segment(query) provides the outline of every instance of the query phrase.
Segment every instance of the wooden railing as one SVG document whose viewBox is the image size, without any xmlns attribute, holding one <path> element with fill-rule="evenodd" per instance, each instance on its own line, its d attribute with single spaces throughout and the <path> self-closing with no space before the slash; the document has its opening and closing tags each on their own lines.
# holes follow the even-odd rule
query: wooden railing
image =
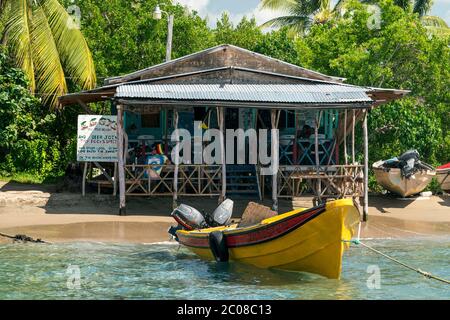
<svg viewBox="0 0 450 320">
<path fill-rule="evenodd" d="M 149 196 L 172 195 L 174 191 L 174 179 L 175 165 L 171 164 L 167 165 L 152 164 L 150 165 L 125 165 L 126 195 L 139 196 Z M 178 168 L 178 190 L 177 194 L 180 196 L 217 196 L 221 194 L 221 183 L 222 169 L 220 165 L 188 164 L 180 164 Z M 162 169 L 158 175 L 156 169 Z"/>
<path fill-rule="evenodd" d="M 290 166 L 287 165 L 279 167 L 278 176 L 278 197 L 297 197 L 308 192 L 312 192 L 316 198 L 320 199 L 325 198 L 335 198 L 358 197 L 363 195 L 363 165 L 338 165 L 320 166 L 318 170 L 315 166 Z"/>
</svg>

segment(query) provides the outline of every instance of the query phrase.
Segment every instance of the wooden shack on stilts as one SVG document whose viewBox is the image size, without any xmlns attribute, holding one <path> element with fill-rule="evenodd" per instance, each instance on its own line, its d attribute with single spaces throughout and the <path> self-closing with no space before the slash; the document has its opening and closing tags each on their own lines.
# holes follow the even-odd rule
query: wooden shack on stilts
<svg viewBox="0 0 450 320">
<path fill-rule="evenodd" d="M 231 45 L 221 45 L 125 75 L 107 79 L 104 85 L 96 89 L 67 95 L 59 98 L 62 105 L 83 103 L 83 107 L 94 101 L 112 101 L 112 113 L 118 116 L 118 173 L 120 204 L 120 213 L 126 214 L 126 199 L 135 196 L 171 196 L 175 207 L 180 196 L 217 196 L 219 201 L 229 197 L 245 196 L 261 200 L 270 194 L 274 210 L 278 209 L 278 199 L 298 197 L 311 192 L 316 202 L 322 202 L 330 198 L 352 197 L 363 201 L 364 219 L 368 212 L 368 145 L 367 116 L 371 108 L 403 96 L 409 91 L 355 86 L 343 83 L 345 79 L 325 75 Z M 256 129 L 277 129 L 268 135 L 271 156 L 279 160 L 278 169 L 269 175 L 261 173 L 266 163 L 226 163 L 228 150 L 225 144 L 224 133 L 232 129 Z M 178 153 L 171 159 L 171 151 L 179 141 L 170 138 L 176 129 L 188 130 L 197 141 L 202 141 L 202 132 L 208 128 L 218 129 L 222 134 L 219 143 L 220 162 L 210 164 L 202 161 L 179 162 Z M 160 145 L 159 153 L 166 157 L 162 163 L 152 163 L 149 147 Z M 360 122 L 362 126 L 363 145 L 357 145 L 355 132 Z M 248 150 L 234 149 L 233 154 L 245 151 L 244 158 L 249 160 Z M 194 150 L 191 159 L 202 159 L 202 155 Z M 195 127 L 193 123 L 201 123 L 201 128 Z"/>
</svg>

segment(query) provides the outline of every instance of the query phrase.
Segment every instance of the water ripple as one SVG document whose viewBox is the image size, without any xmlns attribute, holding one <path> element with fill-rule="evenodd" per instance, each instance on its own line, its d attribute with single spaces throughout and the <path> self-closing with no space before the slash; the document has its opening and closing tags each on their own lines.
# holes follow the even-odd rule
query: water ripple
<svg viewBox="0 0 450 320">
<path fill-rule="evenodd" d="M 361 247 L 352 247 L 345 254 L 341 280 L 326 279 L 317 275 L 262 269 L 237 263 L 222 264 L 201 260 L 187 250 L 171 243 L 147 244 L 112 244 L 83 242 L 79 243 L 43 245 L 35 244 L 12 244 L 0 245 L 0 299 L 184 299 L 450 299 L 448 286 L 425 278 L 384 259 Z M 450 279 L 450 238 L 436 240 L 419 239 L 400 240 L 396 239 L 364 240 L 369 244 L 384 252 L 417 267 Z M 371 275 L 367 270 L 368 265 L 378 265 L 381 276 L 381 289 L 368 289 L 367 281 Z M 70 289 L 67 283 L 69 276 L 66 269 L 70 266 L 78 266 L 81 278 L 79 289 Z"/>
</svg>

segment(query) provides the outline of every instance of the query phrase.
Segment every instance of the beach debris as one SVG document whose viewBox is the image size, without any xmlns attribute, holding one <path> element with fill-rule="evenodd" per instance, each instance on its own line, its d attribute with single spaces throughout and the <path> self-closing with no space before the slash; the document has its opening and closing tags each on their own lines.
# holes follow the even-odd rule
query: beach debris
<svg viewBox="0 0 450 320">
<path fill-rule="evenodd" d="M 11 239 L 15 242 L 23 242 L 42 243 L 50 243 L 43 240 L 39 238 L 35 239 L 26 235 L 22 234 L 18 234 L 14 235 L 14 236 L 2 233 L 0 233 L 0 236 L 5 237 Z"/>
</svg>

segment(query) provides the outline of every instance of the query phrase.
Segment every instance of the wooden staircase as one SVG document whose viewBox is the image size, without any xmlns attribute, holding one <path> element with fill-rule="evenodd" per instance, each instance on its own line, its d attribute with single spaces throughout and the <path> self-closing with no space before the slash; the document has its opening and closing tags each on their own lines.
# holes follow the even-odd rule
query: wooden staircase
<svg viewBox="0 0 450 320">
<path fill-rule="evenodd" d="M 251 199 L 257 199 L 261 200 L 262 197 L 261 192 L 259 177 L 256 165 L 249 165 L 242 164 L 238 165 L 226 165 L 226 174 L 227 190 L 226 194 L 228 198 Z"/>
</svg>

